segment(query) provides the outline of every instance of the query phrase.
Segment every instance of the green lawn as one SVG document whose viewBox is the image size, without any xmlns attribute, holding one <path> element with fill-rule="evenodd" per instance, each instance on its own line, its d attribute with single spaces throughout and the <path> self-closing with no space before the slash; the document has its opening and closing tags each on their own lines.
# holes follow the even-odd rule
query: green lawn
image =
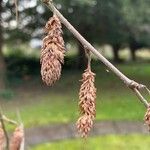
<svg viewBox="0 0 150 150">
<path fill-rule="evenodd" d="M 149 150 L 150 146 L 150 139 L 149 135 L 123 135 L 119 136 L 113 135 L 110 135 L 106 136 L 102 136 L 94 138 L 89 138 L 88 140 L 84 141 L 79 139 L 77 140 L 67 140 L 59 142 L 53 143 L 48 143 L 31 148 L 31 150 L 48 150 L 46 149 L 55 150 Z"/>
<path fill-rule="evenodd" d="M 11 87 L 15 92 L 15 96 L 12 100 L 8 101 L 3 101 L 2 105 L 5 113 L 10 117 L 16 119 L 16 108 L 20 110 L 21 117 L 26 127 L 29 127 L 37 125 L 42 125 L 52 123 L 56 123 L 69 122 L 76 121 L 78 117 L 78 92 L 80 84 L 79 79 L 81 79 L 81 72 L 73 70 L 65 70 L 63 72 L 61 80 L 56 83 L 53 87 L 49 88 L 41 86 L 39 78 L 29 80 L 19 84 L 16 86 L 11 85 Z M 107 73 L 105 68 L 97 62 L 95 65 L 94 69 L 96 73 L 97 99 L 97 120 L 138 120 L 143 121 L 143 117 L 145 112 L 145 108 L 143 106 L 138 100 L 136 96 L 126 87 L 124 85 L 119 79 L 114 76 L 111 72 Z M 150 69 L 149 64 L 126 64 L 118 66 L 124 73 L 136 80 L 146 84 L 150 86 Z"/>
</svg>

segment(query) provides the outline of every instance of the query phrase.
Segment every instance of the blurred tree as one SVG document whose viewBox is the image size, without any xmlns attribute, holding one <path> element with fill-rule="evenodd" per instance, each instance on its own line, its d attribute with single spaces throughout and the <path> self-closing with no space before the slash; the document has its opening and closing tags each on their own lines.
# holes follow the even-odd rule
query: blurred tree
<svg viewBox="0 0 150 150">
<path fill-rule="evenodd" d="M 100 0 L 102 1 L 97 1 L 97 6 L 96 4 L 94 9 L 96 15 L 94 16 L 95 18 L 95 23 L 97 19 L 97 28 L 95 34 L 98 33 L 100 34 L 96 42 L 104 44 L 108 44 L 112 45 L 113 49 L 114 59 L 115 62 L 120 62 L 119 54 L 118 53 L 121 46 L 126 40 L 128 37 L 128 32 L 126 32 L 126 24 L 123 17 L 122 16 L 122 1 L 118 0 L 108 1 L 110 0 Z"/>
<path fill-rule="evenodd" d="M 79 0 L 76 1 L 72 0 L 67 0 L 61 1 L 57 0 L 54 2 L 58 3 L 56 5 L 58 9 L 60 9 L 63 14 L 74 26 L 86 39 L 90 40 L 91 38 L 90 34 L 88 33 L 92 33 L 91 26 L 93 23 L 91 19 L 92 17 L 91 6 L 93 2 L 92 1 L 84 0 L 83 1 Z M 79 69 L 85 69 L 87 62 L 86 55 L 84 50 L 81 44 L 74 39 L 70 37 L 72 36 L 68 31 L 66 32 L 65 33 L 65 37 L 66 41 L 68 41 L 72 40 L 77 43 L 78 51 L 78 64 L 77 64 Z"/>
<path fill-rule="evenodd" d="M 127 33 L 125 30 L 124 24 L 125 24 L 121 13 L 122 3 L 118 0 L 111 1 L 107 0 L 103 0 L 99 1 L 95 0 L 90 1 L 86 0 L 82 1 L 80 0 L 76 1 L 72 0 L 65 0 L 57 3 L 59 3 L 58 5 L 65 16 L 79 31 L 83 36 L 93 44 L 103 45 L 105 44 L 109 44 L 113 46 L 114 58 L 115 61 L 120 61 L 118 53 L 120 47 L 123 41 L 125 41 L 125 38 L 127 38 Z M 86 64 L 86 58 L 83 49 L 80 44 L 78 44 L 79 54 L 79 68 L 83 68 Z"/>
<path fill-rule="evenodd" d="M 123 5 L 122 9 L 123 17 L 126 23 L 126 25 L 128 29 L 129 35 L 128 42 L 131 52 L 132 61 L 133 60 L 137 59 L 136 58 L 135 54 L 136 50 L 145 47 L 150 47 L 149 41 L 150 37 L 150 11 L 149 7 L 150 5 L 150 1 L 146 0 L 126 0 L 122 1 Z"/>
<path fill-rule="evenodd" d="M 6 0 L 4 8 L 5 8 L 4 16 L 3 19 L 5 23 L 4 30 L 5 28 L 5 41 L 13 46 L 17 46 L 21 44 L 29 41 L 33 38 L 41 38 L 43 34 L 43 29 L 47 20 L 48 20 L 51 15 L 51 12 L 43 5 L 42 5 L 40 1 L 32 0 L 28 0 L 28 2 L 23 0 L 19 0 L 18 2 L 19 18 L 18 26 L 16 26 L 15 21 L 15 12 L 14 1 L 9 0 L 11 1 Z M 61 9 L 65 16 L 74 23 L 74 19 L 72 19 L 72 12 L 74 11 L 72 7 L 73 7 L 79 11 L 76 12 L 79 12 L 84 11 L 83 7 L 86 2 L 82 1 L 77 1 L 69 0 L 71 1 L 66 0 L 62 1 L 58 1 L 56 0 L 56 4 L 58 9 Z M 79 46 L 79 67 L 84 66 L 86 59 L 84 51 L 81 48 L 81 46 Z M 75 41 L 67 30 L 65 30 L 65 34 L 64 34 L 66 42 L 71 41 Z M 79 21 L 75 21 L 75 26 L 80 24 L 80 22 Z M 82 13 L 84 15 L 80 17 L 79 16 L 80 20 L 84 20 L 82 17 L 86 16 Z"/>
<path fill-rule="evenodd" d="M 4 81 L 5 75 L 5 63 L 2 52 L 3 40 L 3 35 L 2 30 L 3 32 L 2 27 L 2 21 L 1 17 L 2 11 L 2 0 L 0 0 L 0 90 L 4 90 L 5 88 L 5 79 Z"/>
<path fill-rule="evenodd" d="M 148 20 L 149 9 L 147 8 L 149 3 L 147 0 L 135 0 L 131 2 L 130 0 L 123 0 L 125 1 L 115 0 L 112 1 L 108 0 L 75 0 L 65 0 L 61 1 L 59 0 L 55 0 L 56 6 L 64 15 L 79 31 L 83 36 L 93 44 L 97 44 L 100 45 L 109 44 L 113 46 L 114 60 L 116 61 L 120 61 L 118 53 L 119 50 L 122 45 L 129 45 L 132 49 L 132 55 L 134 59 L 134 52 L 136 48 L 134 40 L 138 43 L 144 43 L 148 40 L 149 36 L 145 36 L 144 32 L 145 32 L 148 27 L 149 19 Z M 5 40 L 10 44 L 17 46 L 24 42 L 29 41 L 33 38 L 41 38 L 43 32 L 43 28 L 51 13 L 40 1 L 34 0 L 19 0 L 18 6 L 19 14 L 19 26 L 17 27 L 15 23 L 15 9 L 13 0 L 5 0 L 5 15 L 3 15 L 3 19 L 5 24 L 3 27 L 5 32 Z M 78 64 L 80 68 L 84 67 L 86 63 L 86 59 L 85 54 L 81 45 L 77 41 L 79 52 L 79 59 Z M 71 36 L 71 35 L 66 29 L 64 33 L 66 43 L 70 41 L 76 42 Z M 140 44 L 138 45 L 144 45 Z"/>
<path fill-rule="evenodd" d="M 111 0 L 94 0 L 90 1 L 86 0 L 82 1 L 80 0 L 76 1 L 76 2 L 72 0 L 68 1 L 69 0 L 64 0 L 60 6 L 62 12 L 69 20 L 81 33 L 87 39 L 94 44 L 100 44 L 98 45 L 108 44 L 112 45 L 113 49 L 114 57 L 114 61 L 118 62 L 120 61 L 118 51 L 123 46 L 129 46 L 131 50 L 131 54 L 133 61 L 135 58 L 135 51 L 140 48 L 149 46 L 150 32 L 150 16 L 149 18 L 150 13 L 149 4 L 150 6 L 150 1 L 144 0 L 133 0 L 135 1 L 126 0 L 122 1 L 118 0 L 109 1 Z M 84 56 L 85 55 L 79 44 L 79 54 L 80 56 L 79 65 L 84 64 L 85 61 Z"/>
<path fill-rule="evenodd" d="M 24 43 L 29 41 L 37 36 L 42 35 L 41 28 L 42 30 L 43 22 L 45 21 L 45 17 L 41 15 L 42 14 L 38 11 L 39 3 L 40 3 L 38 0 L 38 2 L 34 0 L 19 0 L 18 3 L 19 18 L 18 22 L 18 26 L 17 26 L 15 14 L 15 7 L 14 0 L 6 0 L 4 4 L 3 20 L 5 24 L 3 27 L 4 27 L 5 35 L 5 42 L 6 40 L 7 44 L 11 44 L 15 45 L 14 42 L 18 45 L 17 46 L 23 42 Z M 42 25 L 41 23 L 42 20 Z"/>
</svg>

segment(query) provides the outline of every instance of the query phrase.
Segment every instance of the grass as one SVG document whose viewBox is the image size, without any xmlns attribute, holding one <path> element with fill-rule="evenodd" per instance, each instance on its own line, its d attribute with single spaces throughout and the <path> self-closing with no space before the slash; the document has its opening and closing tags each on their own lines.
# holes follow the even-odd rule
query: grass
<svg viewBox="0 0 150 150">
<path fill-rule="evenodd" d="M 2 104 L 5 113 L 10 117 L 16 119 L 16 109 L 19 109 L 22 119 L 26 127 L 30 127 L 40 125 L 45 125 L 51 123 L 64 123 L 69 122 L 76 121 L 78 117 L 78 90 L 80 86 L 79 79 L 81 79 L 81 73 L 83 72 L 72 70 L 65 70 L 60 81 L 56 83 L 55 87 L 49 88 L 45 86 L 41 85 L 39 78 L 34 79 L 32 78 L 20 84 L 13 86 L 12 84 L 11 88 L 13 88 L 16 94 L 13 100 L 9 101 L 3 101 Z M 145 112 L 145 108 L 143 106 L 138 100 L 136 96 L 127 88 L 125 87 L 123 83 L 114 76 L 111 72 L 109 73 L 106 72 L 104 67 L 98 64 L 95 64 L 94 70 L 96 73 L 97 99 L 97 120 L 132 120 L 136 121 L 138 120 L 142 121 Z M 126 74 L 136 80 L 145 83 L 150 86 L 150 71 L 149 64 L 126 64 L 117 66 Z"/>
<path fill-rule="evenodd" d="M 86 141 L 80 140 L 82 139 L 72 140 L 67 140 L 59 142 L 53 143 L 48 143 L 36 146 L 36 147 L 30 149 L 33 150 L 43 150 L 47 149 L 56 150 L 93 150 L 149 150 L 150 144 L 150 139 L 149 135 L 118 135 L 120 136 L 112 135 L 108 135 L 106 136 L 102 136 L 94 138 L 90 138 Z"/>
</svg>

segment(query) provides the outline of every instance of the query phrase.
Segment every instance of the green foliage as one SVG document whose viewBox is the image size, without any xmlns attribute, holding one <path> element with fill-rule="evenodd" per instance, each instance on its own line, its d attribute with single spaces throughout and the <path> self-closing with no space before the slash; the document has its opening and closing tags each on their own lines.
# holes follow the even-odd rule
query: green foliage
<svg viewBox="0 0 150 150">
<path fill-rule="evenodd" d="M 150 144 L 150 140 L 149 135 L 112 135 L 108 135 L 106 136 L 102 136 L 98 137 L 90 138 L 85 141 L 81 140 L 82 139 L 72 140 L 66 140 L 58 142 L 52 143 L 48 143 L 33 147 L 31 150 L 42 150 L 46 149 L 57 150 L 78 150 L 82 149 L 91 150 L 149 150 Z"/>
<path fill-rule="evenodd" d="M 9 80 L 9 81 L 13 79 L 12 77 L 19 77 L 24 78 L 25 76 L 25 78 L 29 76 L 35 75 L 39 74 L 40 70 L 40 64 L 38 59 L 34 58 L 32 58 L 22 57 L 22 52 L 20 56 L 19 54 L 19 57 L 15 56 L 16 55 L 12 56 L 14 55 L 9 56 L 6 58 L 7 66 L 7 73 Z"/>
<path fill-rule="evenodd" d="M 55 0 L 56 5 L 64 15 L 85 37 L 93 43 L 102 44 L 108 43 L 113 45 L 116 44 L 124 44 L 129 42 L 131 37 L 139 42 L 143 42 L 147 43 L 149 38 L 149 26 L 150 22 L 149 15 L 150 14 L 149 7 L 149 1 L 145 0 L 133 0 L 135 1 L 126 0 L 122 1 L 118 0 L 109 1 L 111 0 L 91 0 L 93 1 L 85 0 L 76 0 L 78 1 L 70 0 L 65 0 L 61 1 L 59 0 Z M 45 23 L 48 19 L 50 17 L 50 13 L 48 9 L 41 4 L 40 1 L 36 2 L 31 1 L 31 7 L 27 6 L 19 12 L 20 16 L 19 29 L 16 27 L 12 28 L 10 24 L 4 27 L 5 31 L 11 42 L 15 40 L 22 41 L 24 42 L 29 40 L 34 37 L 41 37 L 42 33 L 42 29 Z M 11 22 L 16 17 L 14 16 L 15 10 L 14 5 L 9 1 L 8 1 L 2 5 L 4 5 L 4 12 L 7 17 L 3 18 L 5 23 Z M 65 30 L 65 37 L 66 41 L 75 40 L 70 37 L 72 36 L 69 32 Z M 20 0 L 18 5 L 25 5 L 24 1 Z"/>
<path fill-rule="evenodd" d="M 131 35 L 132 36 L 134 37 L 136 41 L 144 43 L 147 45 L 149 45 L 150 33 L 150 27 L 149 29 L 150 21 L 150 8 L 149 10 L 150 1 L 144 0 L 135 0 L 131 1 L 129 0 L 125 0 L 121 2 L 123 3 L 122 11 L 123 17 L 125 21 L 129 31 Z"/>
<path fill-rule="evenodd" d="M 0 98 L 7 100 L 10 100 L 14 98 L 14 92 L 11 90 L 7 89 L 5 90 L 1 90 L 0 93 Z"/>
<path fill-rule="evenodd" d="M 39 125 L 46 125 L 52 123 L 65 123 L 74 122 L 77 120 L 78 116 L 78 110 L 77 106 L 78 96 L 70 92 L 68 88 L 66 91 L 68 91 L 68 95 L 58 93 L 58 92 L 48 94 L 46 96 L 40 97 L 35 99 L 33 95 L 30 97 L 28 97 L 28 101 L 33 101 L 28 103 L 28 105 L 24 106 L 20 106 L 21 111 L 20 112 L 22 119 L 23 120 L 26 127 L 33 127 Z M 96 120 L 126 120 L 139 121 L 143 120 L 144 113 L 145 109 L 140 104 L 135 97 L 128 94 L 122 92 L 124 91 L 121 90 L 117 92 L 122 93 L 124 93 L 119 95 L 117 94 L 119 93 L 112 94 L 115 92 L 104 93 L 102 89 L 103 94 L 98 94 L 97 103 L 97 115 Z M 8 112 L 8 116 L 12 117 L 10 118 L 15 118 L 15 113 L 11 113 L 16 111 L 14 109 L 12 112 Z M 133 108 L 134 106 L 134 111 L 131 107 Z M 35 101 L 36 103 L 36 108 L 35 105 Z M 119 98 L 122 97 L 124 98 Z"/>
<path fill-rule="evenodd" d="M 80 85 L 79 81 L 81 78 L 81 72 L 73 70 L 66 71 L 63 72 L 61 80 L 52 88 L 48 89 L 40 88 L 39 79 L 33 78 L 22 83 L 20 88 L 24 90 L 19 90 L 19 96 L 14 97 L 14 105 L 15 106 L 11 105 L 11 109 L 7 109 L 7 115 L 10 118 L 15 118 L 16 116 L 15 111 L 16 113 L 16 103 L 20 103 L 19 107 L 21 116 L 24 123 L 26 127 L 29 127 L 39 125 L 43 125 L 51 123 L 58 123 L 75 122 L 77 119 L 79 114 L 78 111 L 78 90 Z M 105 71 L 105 68 L 97 66 L 95 67 L 97 76 L 96 75 L 97 98 L 97 114 L 96 119 L 99 120 L 138 120 L 142 121 L 145 111 L 145 107 L 140 103 L 135 95 L 131 92 L 129 92 L 129 89 L 123 86 L 121 82 L 113 75 Z M 145 64 L 141 65 L 129 64 L 131 65 L 121 65 L 117 66 L 122 71 L 126 74 L 138 81 L 140 80 L 144 83 L 149 83 L 149 75 L 150 73 L 149 64 Z M 9 105 L 6 103 L 7 107 Z M 36 102 L 36 107 L 34 106 Z"/>
<path fill-rule="evenodd" d="M 22 49 L 18 48 L 19 47 L 14 48 L 10 48 L 10 47 L 6 50 L 5 55 L 7 57 L 18 57 L 19 58 L 24 57 L 24 55 Z M 9 49 L 9 50 L 8 51 L 8 49 Z"/>
</svg>

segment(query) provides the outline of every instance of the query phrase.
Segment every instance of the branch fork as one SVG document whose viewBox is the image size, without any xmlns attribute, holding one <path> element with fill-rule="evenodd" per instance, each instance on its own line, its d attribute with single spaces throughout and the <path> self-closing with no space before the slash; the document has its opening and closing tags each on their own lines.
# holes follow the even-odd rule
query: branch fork
<svg viewBox="0 0 150 150">
<path fill-rule="evenodd" d="M 146 86 L 142 84 L 140 84 L 133 80 L 131 80 L 130 84 L 128 86 L 129 88 L 134 89 L 141 90 L 145 88 Z"/>
<path fill-rule="evenodd" d="M 10 142 L 9 141 L 9 135 L 6 129 L 5 122 L 6 122 L 12 125 L 17 126 L 18 126 L 18 123 L 15 121 L 8 118 L 4 115 L 3 116 L 1 109 L 0 112 L 0 125 L 4 133 L 5 141 L 6 139 L 6 145 L 5 146 L 6 150 L 9 150 L 9 146 Z M 1 150 L 1 146 L 3 145 L 0 145 L 0 150 Z"/>
</svg>

